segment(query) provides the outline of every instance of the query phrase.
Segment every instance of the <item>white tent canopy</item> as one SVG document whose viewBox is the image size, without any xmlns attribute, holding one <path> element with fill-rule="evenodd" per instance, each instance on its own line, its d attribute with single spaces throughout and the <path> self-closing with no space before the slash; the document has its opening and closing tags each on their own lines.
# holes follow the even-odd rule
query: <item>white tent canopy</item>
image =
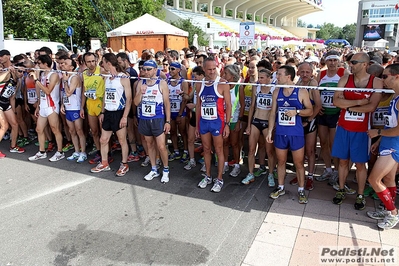
<svg viewBox="0 0 399 266">
<path fill-rule="evenodd" d="M 119 27 L 107 33 L 107 37 L 129 36 L 136 35 L 175 35 L 188 37 L 188 32 L 184 31 L 161 20 L 149 14 L 146 14 L 142 16 Z"/>
</svg>

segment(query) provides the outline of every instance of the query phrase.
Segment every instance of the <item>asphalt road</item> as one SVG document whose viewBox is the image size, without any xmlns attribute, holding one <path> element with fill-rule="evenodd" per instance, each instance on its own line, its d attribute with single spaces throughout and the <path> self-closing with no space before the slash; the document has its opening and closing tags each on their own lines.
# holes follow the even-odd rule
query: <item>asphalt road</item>
<svg viewBox="0 0 399 266">
<path fill-rule="evenodd" d="M 88 171 L 92 166 L 87 163 L 79 164 L 65 160 L 50 163 L 47 159 L 31 162 L 26 159 L 37 152 L 37 147 L 29 145 L 25 154 L 8 153 L 9 141 L 1 141 L 0 148 L 8 157 L 0 161 L 0 265 L 158 265 L 240 265 L 244 258 L 272 202 L 268 197 L 270 190 L 264 175 L 249 186 L 240 185 L 240 181 L 247 173 L 245 167 L 238 178 L 224 176 L 225 184 L 223 190 L 219 193 L 210 192 L 211 185 L 204 189 L 197 188 L 197 184 L 201 180 L 200 165 L 190 171 L 185 171 L 181 162 L 171 162 L 170 167 L 170 182 L 162 185 L 159 178 L 149 181 L 142 179 L 150 171 L 150 167 L 142 168 L 138 162 L 130 163 L 130 170 L 125 177 L 116 177 L 115 173 L 120 163 L 120 153 L 115 153 L 115 161 L 111 164 L 112 172 L 93 174 Z M 216 173 L 216 167 L 211 170 Z"/>
</svg>

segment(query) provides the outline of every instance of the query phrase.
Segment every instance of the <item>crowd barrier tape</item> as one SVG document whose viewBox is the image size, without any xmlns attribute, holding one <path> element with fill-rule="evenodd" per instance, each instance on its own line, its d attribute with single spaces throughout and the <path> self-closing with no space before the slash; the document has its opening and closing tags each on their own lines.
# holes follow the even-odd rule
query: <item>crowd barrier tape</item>
<svg viewBox="0 0 399 266">
<path fill-rule="evenodd" d="M 267 84 L 250 83 L 240 82 L 219 82 L 220 84 L 235 85 L 247 85 L 258 86 L 258 85 L 266 87 L 290 88 L 294 87 L 304 89 L 318 90 L 323 91 L 323 90 L 338 91 L 349 91 L 366 92 L 387 93 L 396 93 L 390 89 L 384 89 L 362 88 L 356 88 L 334 87 L 308 86 L 294 85 L 289 85 Z M 86 73 L 87 76 L 95 76 L 117 78 L 124 78 L 142 80 L 164 80 L 158 77 L 156 78 L 132 77 L 124 75 L 99 74 L 92 74 Z M 192 80 L 181 78 L 177 79 L 167 79 L 173 81 L 178 81 L 192 83 L 203 83 L 206 81 L 200 80 Z M 71 72 L 59 70 L 54 70 L 52 69 L 49 71 L 62 74 L 75 74 L 78 72 Z M 30 71 L 48 71 L 48 70 L 36 68 L 27 68 L 15 67 L 18 69 L 22 69 Z M 7 71 L 7 69 L 3 69 L 3 71 Z M 208 81 L 206 82 L 210 83 L 213 81 Z"/>
</svg>

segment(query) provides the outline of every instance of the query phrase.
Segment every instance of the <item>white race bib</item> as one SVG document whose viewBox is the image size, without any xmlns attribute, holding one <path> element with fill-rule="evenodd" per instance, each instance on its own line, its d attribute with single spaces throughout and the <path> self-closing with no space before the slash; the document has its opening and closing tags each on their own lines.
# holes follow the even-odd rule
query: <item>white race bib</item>
<svg viewBox="0 0 399 266">
<path fill-rule="evenodd" d="M 141 107 L 142 115 L 145 117 L 154 117 L 155 115 L 156 103 L 154 102 L 142 102 Z"/>
<path fill-rule="evenodd" d="M 321 94 L 322 107 L 327 108 L 331 108 L 335 107 L 333 103 L 333 101 L 334 91 L 322 91 Z"/>
<path fill-rule="evenodd" d="M 245 96 L 245 111 L 248 112 L 250 108 L 251 104 L 252 97 L 250 96 Z"/>
<path fill-rule="evenodd" d="M 266 110 L 271 110 L 272 102 L 272 95 L 270 94 L 263 94 L 259 93 L 257 99 L 257 109 Z"/>
<path fill-rule="evenodd" d="M 90 89 L 86 91 L 85 90 L 84 94 L 86 98 L 89 98 L 95 100 L 96 98 L 96 90 Z"/>
<path fill-rule="evenodd" d="M 175 99 L 171 99 L 170 103 L 171 107 L 171 112 L 174 113 L 178 113 L 180 110 L 181 101 L 179 99 L 173 98 Z"/>
<path fill-rule="evenodd" d="M 37 100 L 36 89 L 27 89 L 27 100 L 29 104 L 33 104 L 37 102 Z"/>
<path fill-rule="evenodd" d="M 40 95 L 41 101 L 46 101 L 47 100 L 46 95 L 41 89 L 40 91 Z"/>
<path fill-rule="evenodd" d="M 71 105 L 69 98 L 66 94 L 67 93 L 63 93 L 63 104 L 65 105 L 69 105 L 67 106 Z"/>
<path fill-rule="evenodd" d="M 348 111 L 346 110 L 344 119 L 347 121 L 351 121 L 360 122 L 364 121 L 365 117 L 365 113 L 350 111 Z"/>
<path fill-rule="evenodd" d="M 116 101 L 116 89 L 114 88 L 107 88 L 105 94 L 105 103 L 114 105 L 117 104 Z"/>
<path fill-rule="evenodd" d="M 294 107 L 280 107 L 278 110 L 278 121 L 279 125 L 286 126 L 295 126 L 296 124 L 296 116 L 291 117 L 285 114 L 287 111 L 292 110 L 296 110 L 296 108 Z"/>
<path fill-rule="evenodd" d="M 384 115 L 384 122 L 386 127 L 391 128 L 396 127 L 398 123 L 397 119 L 395 119 L 395 116 L 389 115 Z"/>
<path fill-rule="evenodd" d="M 378 108 L 373 112 L 372 116 L 373 126 L 382 126 L 386 125 L 385 116 L 387 115 L 388 111 L 388 107 L 381 107 L 383 108 Z"/>
<path fill-rule="evenodd" d="M 215 102 L 207 103 L 202 102 L 201 105 L 201 117 L 206 120 L 216 120 L 217 118 L 217 109 L 216 104 Z"/>
</svg>

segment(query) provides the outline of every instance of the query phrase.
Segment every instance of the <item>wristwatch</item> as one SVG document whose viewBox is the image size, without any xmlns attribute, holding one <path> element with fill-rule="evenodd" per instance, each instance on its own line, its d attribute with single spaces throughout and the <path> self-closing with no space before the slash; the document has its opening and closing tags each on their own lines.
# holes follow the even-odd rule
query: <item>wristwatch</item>
<svg viewBox="0 0 399 266">
<path fill-rule="evenodd" d="M 165 121 L 165 123 L 170 124 L 172 123 L 169 121 Z"/>
<path fill-rule="evenodd" d="M 225 125 L 230 126 L 232 124 L 229 122 L 225 122 Z"/>
<path fill-rule="evenodd" d="M 296 112 L 298 114 L 300 114 L 300 109 L 297 109 Z"/>
</svg>

